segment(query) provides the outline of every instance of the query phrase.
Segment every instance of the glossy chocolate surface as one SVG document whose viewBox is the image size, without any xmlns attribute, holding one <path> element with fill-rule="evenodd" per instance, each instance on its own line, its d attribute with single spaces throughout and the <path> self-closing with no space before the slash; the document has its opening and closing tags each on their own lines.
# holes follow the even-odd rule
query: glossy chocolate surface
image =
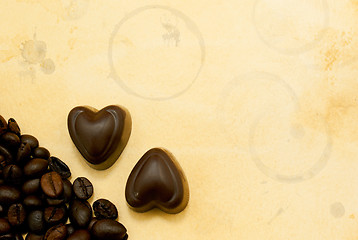
<svg viewBox="0 0 358 240">
<path fill-rule="evenodd" d="M 134 210 L 140 212 L 144 212 L 156 207 L 167 213 L 178 213 L 186 207 L 189 199 L 189 190 L 188 183 L 180 166 L 171 153 L 164 149 L 160 148 L 153 148 L 146 152 L 134 167 L 127 181 L 125 194 L 128 205 Z"/>
<path fill-rule="evenodd" d="M 85 106 L 76 107 L 69 112 L 68 119 L 68 127 L 71 138 L 77 148 L 90 166 L 96 169 L 101 170 L 106 169 L 113 165 L 122 152 L 128 141 L 131 131 L 131 118 L 129 112 L 123 107 L 114 105 L 110 105 L 99 111 L 93 108 Z"/>
</svg>

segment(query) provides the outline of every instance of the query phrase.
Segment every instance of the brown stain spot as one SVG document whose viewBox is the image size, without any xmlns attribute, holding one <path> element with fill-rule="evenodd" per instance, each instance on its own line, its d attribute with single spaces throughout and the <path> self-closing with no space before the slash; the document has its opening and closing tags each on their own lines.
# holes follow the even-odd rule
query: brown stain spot
<svg viewBox="0 0 358 240">
<path fill-rule="evenodd" d="M 0 38 L 0 45 L 4 45 L 5 46 L 3 50 L 0 50 L 0 62 L 3 63 L 7 62 L 16 57 L 20 54 L 20 49 L 19 51 L 22 42 L 26 40 L 28 37 L 28 36 L 18 34 L 14 37 L 10 39 L 8 38 Z"/>
<path fill-rule="evenodd" d="M 324 133 L 328 131 L 333 139 L 337 138 L 351 142 L 358 142 L 358 83 L 354 76 L 357 76 L 358 71 L 354 70 L 350 70 L 348 75 L 337 70 L 336 73 L 339 77 L 329 76 L 323 76 L 322 79 L 314 79 L 318 82 L 310 89 L 307 89 L 299 98 L 301 109 L 294 117 L 298 121 L 304 126 Z"/>
<path fill-rule="evenodd" d="M 318 67 L 318 71 L 315 75 L 309 76 L 309 81 L 313 84 L 299 96 L 300 106 L 300 112 L 293 117 L 305 127 L 311 128 L 323 133 L 328 131 L 334 141 L 337 138 L 349 142 L 358 142 L 358 83 L 357 79 L 358 73 L 358 63 L 357 59 L 358 47 L 358 32 L 328 28 L 324 38 L 318 47 L 315 57 Z M 356 4 L 358 10 L 358 0 L 354 0 Z"/>
<path fill-rule="evenodd" d="M 73 39 L 69 39 L 68 41 L 68 45 L 71 50 L 75 49 L 74 48 L 75 42 L 76 44 L 77 39 L 71 38 Z"/>
<path fill-rule="evenodd" d="M 71 27 L 70 32 L 71 34 L 79 28 L 75 26 L 76 27 Z"/>
<path fill-rule="evenodd" d="M 355 215 L 353 214 L 352 214 L 348 217 L 351 219 L 355 219 Z"/>
<path fill-rule="evenodd" d="M 321 67 L 323 71 L 329 71 L 333 70 L 338 66 L 355 57 L 354 52 L 351 52 L 355 49 L 358 50 L 358 42 L 353 42 L 353 39 L 356 39 L 358 36 L 356 33 L 340 31 L 332 29 L 327 30 L 326 40 L 321 44 L 320 49 L 320 53 L 318 56 L 318 62 Z"/>
<path fill-rule="evenodd" d="M 358 0 L 350 0 L 350 4 L 353 6 L 355 11 L 358 11 Z"/>
</svg>

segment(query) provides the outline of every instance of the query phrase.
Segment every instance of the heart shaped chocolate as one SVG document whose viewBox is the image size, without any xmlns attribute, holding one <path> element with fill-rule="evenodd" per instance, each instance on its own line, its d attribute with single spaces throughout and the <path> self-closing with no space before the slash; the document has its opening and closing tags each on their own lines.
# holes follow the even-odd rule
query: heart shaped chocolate
<svg viewBox="0 0 358 240">
<path fill-rule="evenodd" d="M 125 194 L 128 205 L 134 210 L 140 212 L 144 212 L 156 207 L 167 213 L 180 213 L 186 206 L 189 199 L 189 190 L 188 183 L 182 170 L 179 164 L 170 152 L 161 148 L 153 148 L 146 152 L 137 163 L 130 174 L 126 185 Z"/>
<path fill-rule="evenodd" d="M 99 170 L 103 170 L 108 168 L 113 165 L 120 155 L 127 144 L 131 131 L 131 117 L 127 109 L 121 106 L 114 105 L 110 105 L 99 111 L 91 107 L 85 106 L 79 106 L 72 109 L 68 116 L 68 128 L 70 136 L 75 145 L 90 166 Z"/>
</svg>

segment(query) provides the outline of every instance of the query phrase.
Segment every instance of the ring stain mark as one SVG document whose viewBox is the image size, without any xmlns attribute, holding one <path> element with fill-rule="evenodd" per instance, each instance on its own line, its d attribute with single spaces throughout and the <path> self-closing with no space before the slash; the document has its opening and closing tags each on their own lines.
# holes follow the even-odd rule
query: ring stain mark
<svg viewBox="0 0 358 240">
<path fill-rule="evenodd" d="M 109 77 L 114 79 L 125 92 L 143 99 L 161 101 L 172 99 L 178 97 L 188 91 L 197 79 L 204 65 L 206 53 L 204 39 L 196 23 L 179 10 L 165 6 L 159 5 L 148 5 L 136 9 L 124 16 L 115 26 L 109 40 L 108 55 L 108 59 L 111 71 Z M 147 24 L 154 19 L 157 13 L 160 12 L 160 17 L 152 23 L 153 31 L 160 33 L 158 37 L 151 39 L 149 37 L 144 39 L 149 45 L 143 44 L 139 42 L 134 42 L 131 38 L 121 31 L 126 31 L 126 25 L 128 21 L 142 21 L 146 16 L 145 23 Z M 174 62 L 178 59 L 187 59 L 189 60 L 182 62 L 180 66 L 184 66 L 185 62 L 193 61 L 193 64 L 186 66 L 186 71 L 178 70 L 179 65 Z M 143 77 L 139 76 L 132 64 L 125 66 L 129 61 L 141 66 Z M 147 54 L 153 58 L 150 60 L 138 58 L 139 55 Z M 158 38 L 163 41 L 167 48 L 162 48 L 157 44 Z M 197 45 L 193 54 L 191 44 Z M 150 71 L 150 74 L 145 74 L 146 65 Z M 182 38 L 181 35 L 193 38 Z M 169 19 L 162 17 L 170 15 Z M 197 58 L 191 59 L 195 54 Z M 157 59 L 165 59 L 160 61 Z M 158 36 L 154 34 L 151 36 Z M 184 43 L 180 45 L 183 40 Z"/>
</svg>

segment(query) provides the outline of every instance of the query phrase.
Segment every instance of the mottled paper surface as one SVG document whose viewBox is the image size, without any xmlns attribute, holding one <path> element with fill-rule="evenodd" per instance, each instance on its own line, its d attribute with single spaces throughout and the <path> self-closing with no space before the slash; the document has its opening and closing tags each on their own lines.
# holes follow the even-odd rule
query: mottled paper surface
<svg viewBox="0 0 358 240">
<path fill-rule="evenodd" d="M 69 165 L 73 174 L 72 181 L 78 176 L 86 176 L 94 183 L 95 193 L 91 202 L 98 198 L 108 198 L 118 206 L 119 221 L 126 225 L 131 240 L 260 239 L 286 240 L 335 239 L 353 240 L 358 238 L 358 127 L 358 80 L 358 0 L 261 0 L 221 1 L 162 1 L 18 0 L 0 2 L 0 114 L 6 118 L 15 117 L 23 132 L 35 135 L 43 146 Z M 189 205 L 181 214 L 169 215 L 156 210 L 145 213 L 135 213 L 126 206 L 124 194 L 125 184 L 131 170 L 142 155 L 151 147 L 165 147 L 174 154 L 186 174 L 190 189 Z M 127 147 L 115 165 L 106 171 L 96 171 L 87 166 L 71 141 L 67 129 L 67 115 L 72 108 L 79 105 L 89 105 L 99 109 L 111 104 L 119 104 L 128 108 L 133 118 L 133 131 Z"/>
</svg>

